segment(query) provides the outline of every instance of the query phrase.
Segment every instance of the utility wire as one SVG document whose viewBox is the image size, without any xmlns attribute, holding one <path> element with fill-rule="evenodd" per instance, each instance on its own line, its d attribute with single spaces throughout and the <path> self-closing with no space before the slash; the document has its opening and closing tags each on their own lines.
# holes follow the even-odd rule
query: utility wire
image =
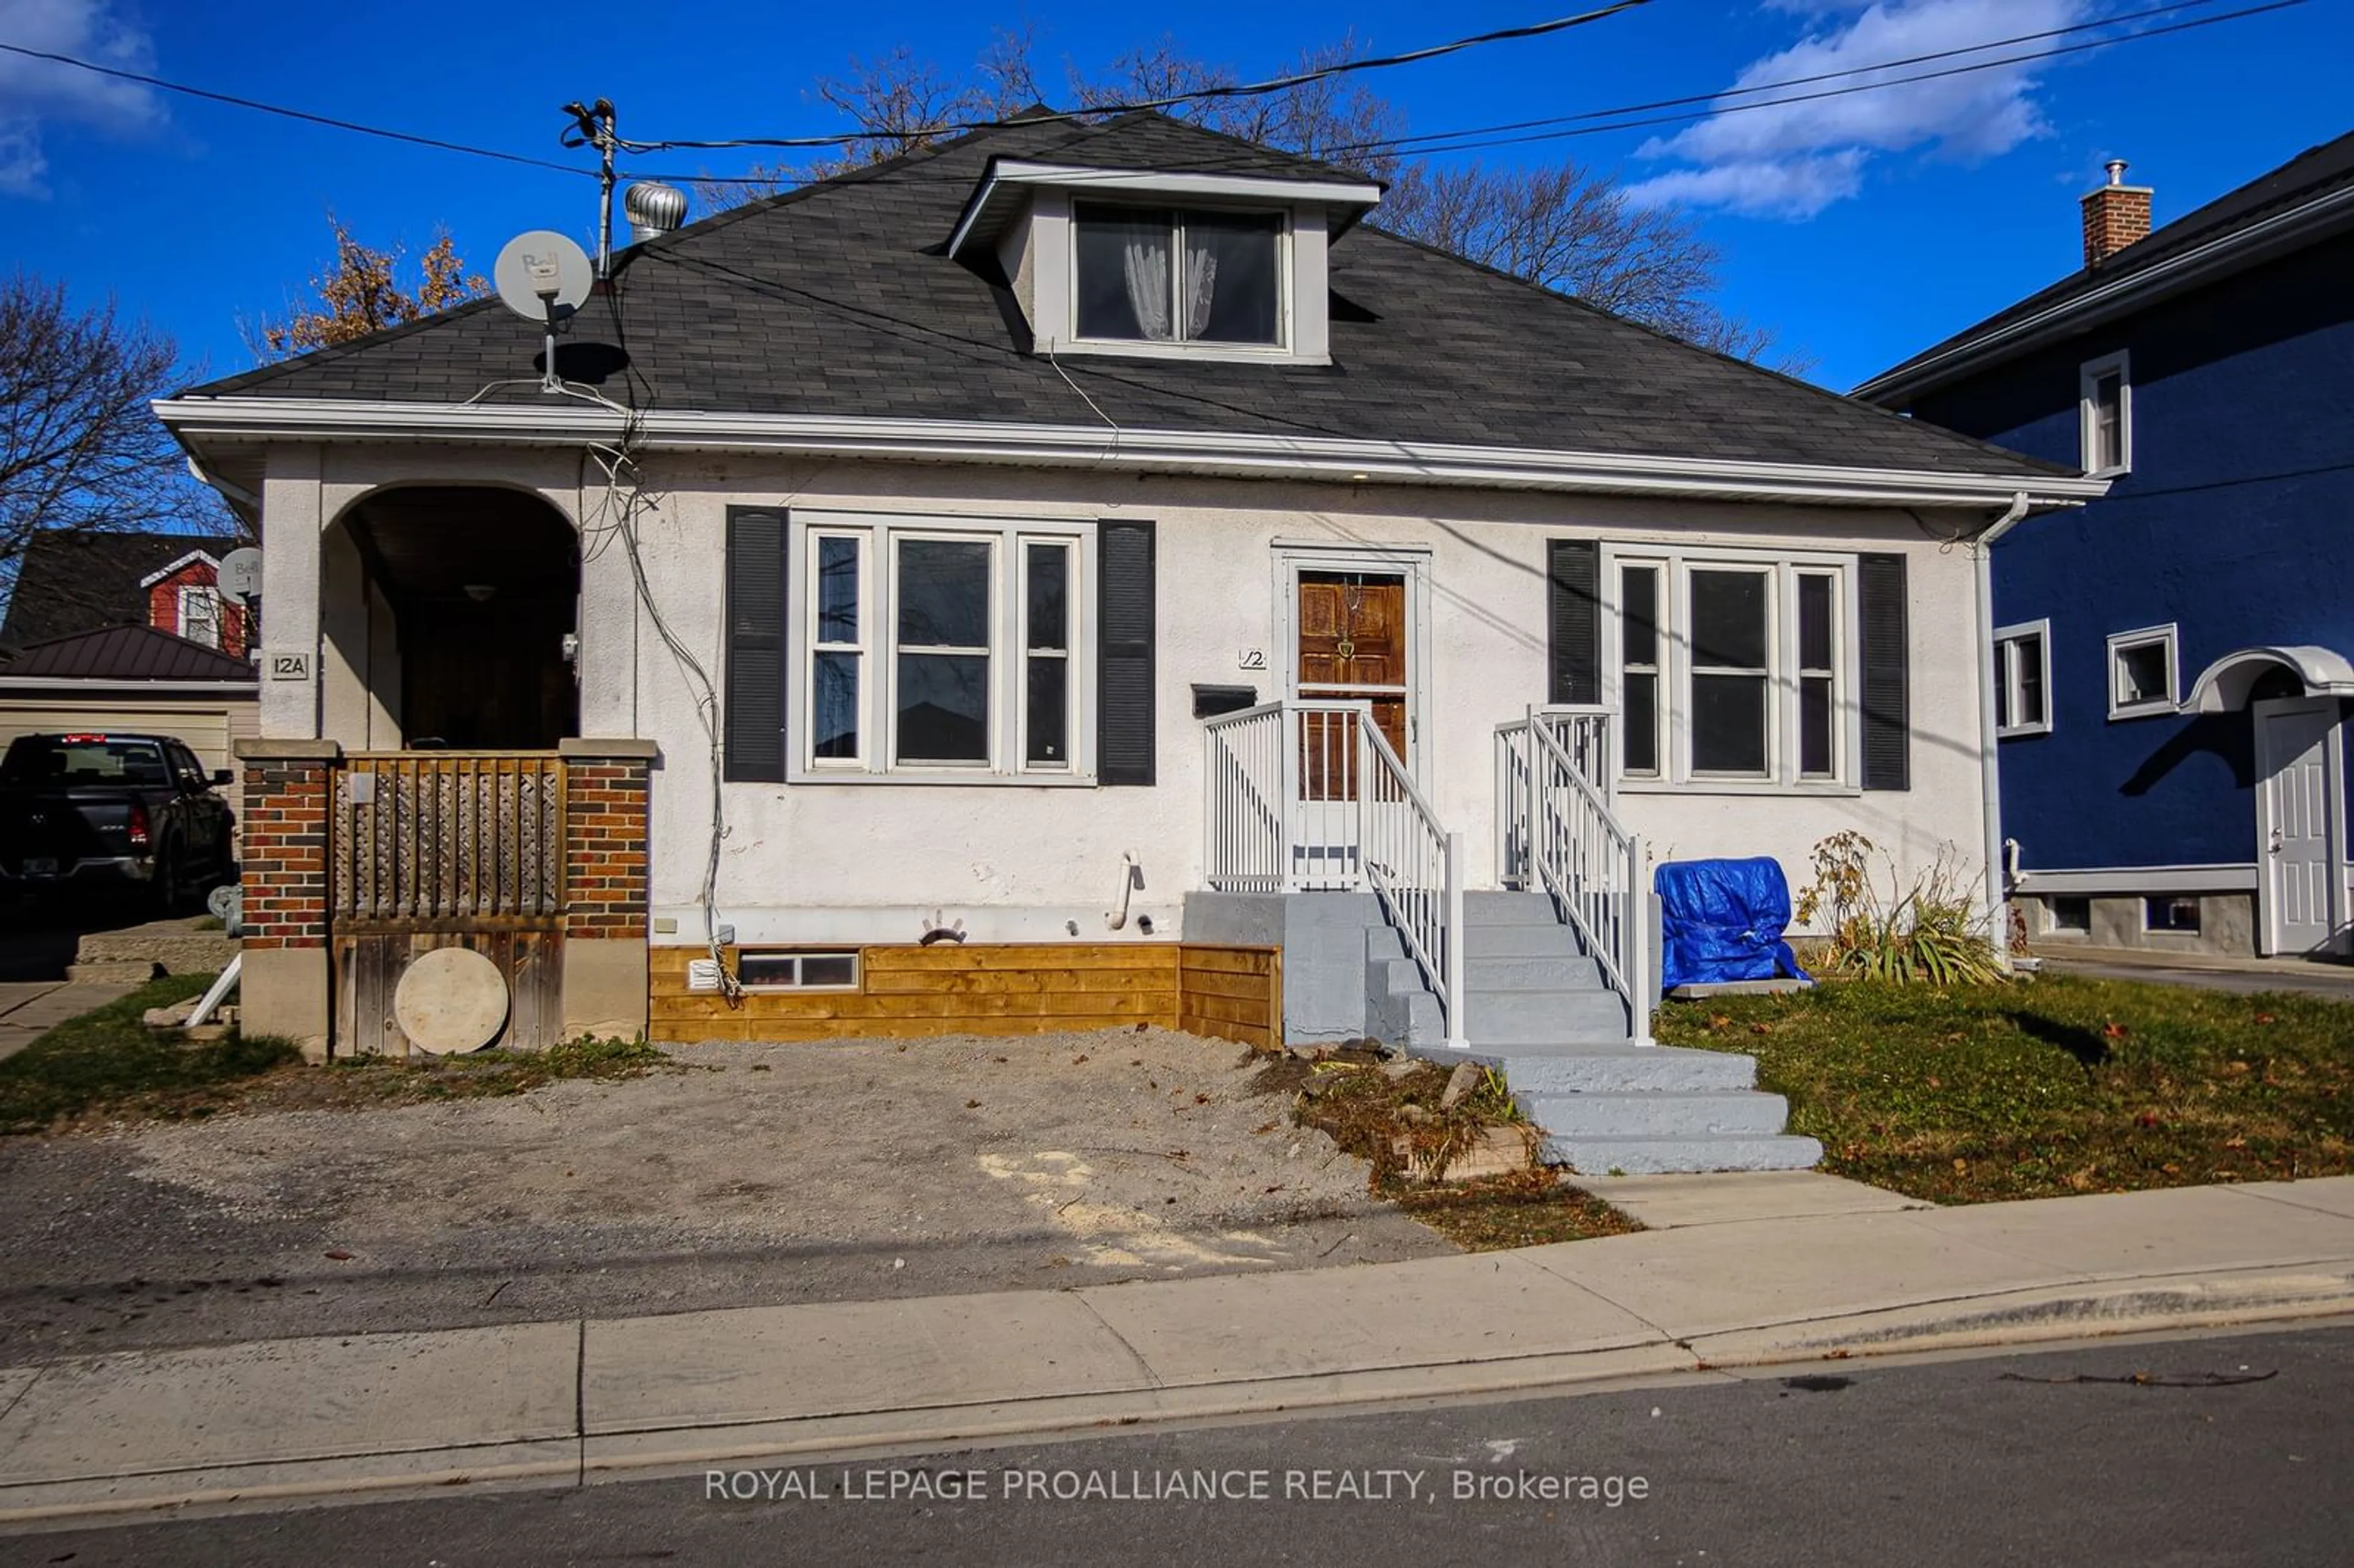
<svg viewBox="0 0 2354 1568">
<path fill-rule="evenodd" d="M 882 132 L 864 128 L 832 136 L 706 140 L 622 141 L 620 145 L 638 153 L 673 150 L 722 150 L 740 148 L 822 149 L 860 141 L 926 138 L 1025 124 L 1087 120 L 1203 101 L 1265 95 L 1355 72 L 1411 64 L 1494 43 L 1543 37 L 1596 23 L 1649 4 L 1652 0 L 1619 0 L 1602 8 L 1546 22 L 1492 31 L 1394 55 L 1344 61 L 1257 82 L 1205 87 L 1156 98 L 1099 104 L 1027 116 L 1019 121 L 968 121 Z"/>
<path fill-rule="evenodd" d="M 1872 91 L 2102 49 L 2301 6 L 2310 0 L 2282 0 L 2073 45 L 1970 62 L 1943 69 L 1743 103 L 1722 103 L 1724 98 L 1846 77 L 1866 76 L 1915 63 L 1988 50 L 2217 3 L 2213 0 L 2183 0 L 2179 3 L 2066 28 L 2015 36 L 1969 47 L 1752 87 L 1595 111 L 1551 119 L 1424 133 L 1317 148 L 1313 156 L 1332 160 L 1355 154 L 1405 151 L 1416 156 L 1573 138 L 1693 121 Z M 1247 154 L 1232 159 L 1210 159 L 1168 166 L 1174 172 L 1246 172 L 1255 164 Z M 632 169 L 631 177 L 669 179 L 696 185 L 726 184 L 729 176 L 703 173 L 651 175 Z M 970 183 L 968 173 L 942 175 L 892 174 L 894 181 L 937 179 L 946 183 Z M 1573 122 L 1573 128 L 1518 135 L 1494 133 Z M 1682 112 L 1645 116 L 1646 110 L 1679 106 L 1698 106 Z M 1103 178 L 1122 179 L 1133 171 L 1107 170 Z"/>
<path fill-rule="evenodd" d="M 2103 17 L 2069 26 L 1986 41 L 1967 46 L 1758 84 L 1601 110 L 1509 122 L 1467 130 L 1406 134 L 1384 142 L 1352 144 L 1356 146 L 1404 150 L 1411 144 L 1570 124 L 1698 104 L 1716 104 L 1727 100 L 1863 75 L 2114 26 L 2217 4 L 2220 0 L 2180 0 L 2172 4 Z"/>
<path fill-rule="evenodd" d="M 202 88 L 100 64 L 62 54 L 0 41 L 0 51 L 71 67 L 82 70 L 182 95 L 302 122 L 397 142 L 569 174 L 595 176 L 596 171 L 491 148 L 486 148 L 350 121 Z"/>
<path fill-rule="evenodd" d="M 1808 93 L 1642 118 L 1612 118 L 1606 122 L 1511 136 L 1490 135 L 1507 127 L 1479 128 L 1451 132 L 1454 137 L 1481 139 L 1448 141 L 1445 145 L 1417 147 L 1416 153 L 1451 153 L 1575 138 L 1673 123 L 1681 123 L 1840 97 L 2106 48 L 2169 35 L 2237 21 L 2306 5 L 2310 0 L 2271 0 L 2271 3 L 2101 39 L 1947 68 L 1881 81 L 1859 82 Z M 1327 155 L 1388 148 L 1398 143 L 1376 142 L 1324 149 Z M 1632 110 L 1594 112 L 1624 115 Z M 1432 140 L 1451 133 L 1433 132 Z"/>
</svg>

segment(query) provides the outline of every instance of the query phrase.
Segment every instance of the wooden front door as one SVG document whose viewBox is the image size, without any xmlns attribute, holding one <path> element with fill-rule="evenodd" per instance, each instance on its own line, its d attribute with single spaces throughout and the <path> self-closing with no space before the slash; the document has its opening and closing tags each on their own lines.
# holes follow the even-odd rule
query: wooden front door
<svg viewBox="0 0 2354 1568">
<path fill-rule="evenodd" d="M 1376 726 L 1402 762 L 1412 763 L 1408 705 L 1407 597 L 1403 575 L 1347 571 L 1302 571 L 1299 577 L 1297 694 L 1300 698 L 1368 701 Z M 1325 736 L 1312 724 L 1303 731 L 1302 786 L 1307 800 L 1355 798 L 1353 733 L 1337 722 Z"/>
</svg>

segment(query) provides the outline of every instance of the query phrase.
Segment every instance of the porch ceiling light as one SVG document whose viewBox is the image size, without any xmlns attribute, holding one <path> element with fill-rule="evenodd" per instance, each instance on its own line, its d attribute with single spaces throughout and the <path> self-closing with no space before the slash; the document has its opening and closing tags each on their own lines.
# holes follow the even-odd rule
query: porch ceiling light
<svg viewBox="0 0 2354 1568">
<path fill-rule="evenodd" d="M 480 603 L 488 601 L 496 592 L 495 585 L 480 583 L 470 583 L 463 586 L 463 592 L 474 602 Z"/>
</svg>

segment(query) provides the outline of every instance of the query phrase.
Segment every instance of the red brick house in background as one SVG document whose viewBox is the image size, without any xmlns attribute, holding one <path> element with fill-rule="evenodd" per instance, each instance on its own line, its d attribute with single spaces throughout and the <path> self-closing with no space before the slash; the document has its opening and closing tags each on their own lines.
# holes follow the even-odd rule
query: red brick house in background
<svg viewBox="0 0 2354 1568">
<path fill-rule="evenodd" d="M 219 559 L 242 542 L 235 536 L 56 529 L 35 537 L 21 564 L 0 630 L 0 746 L 20 734 L 51 730 L 114 729 L 171 734 L 184 740 L 210 768 L 230 767 L 234 742 L 258 733 L 257 682 L 249 653 L 257 627 L 252 610 L 226 602 L 217 588 Z"/>
</svg>

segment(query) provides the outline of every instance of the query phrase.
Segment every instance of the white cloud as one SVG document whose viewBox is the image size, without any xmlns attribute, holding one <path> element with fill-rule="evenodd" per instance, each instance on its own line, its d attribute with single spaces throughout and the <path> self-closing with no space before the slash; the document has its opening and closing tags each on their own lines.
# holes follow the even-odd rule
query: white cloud
<svg viewBox="0 0 2354 1568">
<path fill-rule="evenodd" d="M 45 196 L 48 164 L 40 136 L 44 126 L 66 122 L 124 134 L 151 129 L 164 120 L 163 107 L 154 90 L 52 61 L 0 52 L 0 195 Z M 0 0 L 0 41 L 131 70 L 153 71 L 153 43 L 145 33 L 111 14 L 111 0 Z"/>
<path fill-rule="evenodd" d="M 1898 86 L 1712 116 L 1638 148 L 1638 157 L 1692 164 L 1636 184 L 1628 194 L 1640 203 L 1684 202 L 1790 217 L 1806 217 L 1861 190 L 1863 168 L 1875 155 L 1910 152 L 1974 161 L 2002 154 L 2048 129 L 2033 96 L 2041 65 L 2031 61 Z M 2095 0 L 1878 0 L 1861 5 L 1840 0 L 1766 0 L 1769 9 L 1802 12 L 1822 25 L 1798 43 L 1745 67 L 1733 86 L 1752 88 L 1959 48 L 2073 25 L 2093 15 Z M 2028 52 L 2034 46 L 2012 46 L 1988 54 L 1885 69 L 1790 90 L 1793 95 L 1890 79 Z M 1737 105 L 1775 95 L 1732 100 Z"/>
</svg>

